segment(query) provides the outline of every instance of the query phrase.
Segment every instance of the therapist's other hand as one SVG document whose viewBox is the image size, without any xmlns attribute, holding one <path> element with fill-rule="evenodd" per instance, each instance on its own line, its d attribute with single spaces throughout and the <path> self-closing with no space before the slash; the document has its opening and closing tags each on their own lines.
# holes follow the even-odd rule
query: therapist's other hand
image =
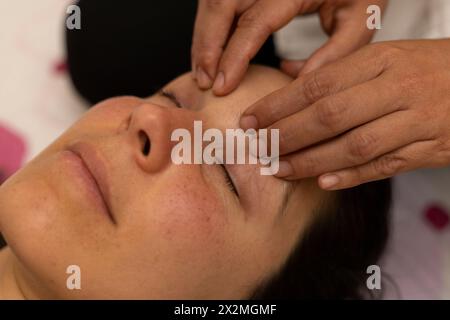
<svg viewBox="0 0 450 320">
<path fill-rule="evenodd" d="M 324 189 L 332 190 L 348 188 L 367 182 L 387 178 L 403 172 L 421 168 L 434 168 L 450 166 L 450 40 L 426 40 L 422 41 L 401 41 L 380 43 L 369 45 L 349 56 L 298 78 L 286 87 L 262 99 L 245 111 L 241 120 L 241 128 L 259 128 L 280 129 L 280 165 L 277 176 L 288 180 L 317 176 L 319 185 Z"/>
<path fill-rule="evenodd" d="M 213 92 L 217 95 L 226 95 L 236 88 L 245 74 L 250 61 L 256 54 L 270 35 L 287 24 L 298 15 L 316 12 L 320 15 L 322 27 L 330 36 L 329 41 L 309 58 L 302 68 L 304 72 L 311 71 L 327 63 L 345 56 L 366 44 L 372 39 L 374 31 L 367 28 L 366 23 L 368 5 L 378 5 L 382 8 L 386 7 L 387 0 L 199 0 L 198 9 L 194 31 L 192 50 L 192 68 L 193 74 L 200 88 L 205 89 L 213 88 Z M 298 63 L 286 63 L 283 69 L 290 73 L 294 70 L 300 69 Z"/>
</svg>

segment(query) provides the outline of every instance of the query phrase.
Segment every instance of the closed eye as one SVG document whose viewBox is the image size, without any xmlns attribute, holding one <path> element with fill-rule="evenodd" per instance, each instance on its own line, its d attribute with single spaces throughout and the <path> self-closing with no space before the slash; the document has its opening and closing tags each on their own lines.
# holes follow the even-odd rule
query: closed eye
<svg viewBox="0 0 450 320">
<path fill-rule="evenodd" d="M 229 189 L 233 192 L 234 192 L 237 197 L 240 197 L 236 187 L 233 181 L 233 180 L 230 176 L 227 169 L 226 168 L 223 164 L 220 164 L 221 168 L 222 168 L 224 173 L 225 181 Z"/>
<path fill-rule="evenodd" d="M 170 91 L 166 90 L 162 89 L 164 90 L 160 90 L 158 94 L 163 97 L 167 98 L 168 99 L 179 108 L 183 108 L 182 104 L 180 102 L 174 93 Z"/>
</svg>

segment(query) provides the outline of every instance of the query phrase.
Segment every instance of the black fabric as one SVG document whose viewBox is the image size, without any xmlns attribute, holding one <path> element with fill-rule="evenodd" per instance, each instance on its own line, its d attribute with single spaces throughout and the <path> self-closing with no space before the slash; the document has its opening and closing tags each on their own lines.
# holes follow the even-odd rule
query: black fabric
<svg viewBox="0 0 450 320">
<path fill-rule="evenodd" d="M 101 0 L 82 0 L 78 2 L 81 10 L 81 30 L 66 30 L 66 39 L 68 63 L 71 77 L 75 87 L 82 96 L 93 104 L 110 97 L 122 95 L 148 96 L 179 75 L 190 70 L 190 50 L 197 3 L 195 0 L 170 0 L 160 1 L 150 0 L 146 1 L 138 0 L 121 1 Z M 273 41 L 271 37 L 252 62 L 277 67 L 280 61 L 275 54 Z"/>
</svg>

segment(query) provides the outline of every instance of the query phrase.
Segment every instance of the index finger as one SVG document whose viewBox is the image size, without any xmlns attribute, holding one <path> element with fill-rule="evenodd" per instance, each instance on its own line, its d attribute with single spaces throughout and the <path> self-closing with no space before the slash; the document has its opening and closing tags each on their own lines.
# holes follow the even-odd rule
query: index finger
<svg viewBox="0 0 450 320">
<path fill-rule="evenodd" d="M 357 85 L 371 80 L 377 77 L 385 70 L 386 60 L 382 51 L 384 47 L 373 45 L 365 47 L 354 53 L 342 59 L 317 70 L 302 76 L 295 80 L 287 86 L 272 93 L 258 101 L 247 109 L 243 114 L 240 122 L 241 128 L 245 129 L 254 128 L 254 129 L 265 128 L 280 120 L 304 109 L 321 99 Z"/>
<path fill-rule="evenodd" d="M 305 6 L 305 1 L 301 0 L 259 0 L 246 11 L 242 14 L 237 23 L 237 25 L 227 45 L 220 61 L 217 78 L 213 88 L 215 94 L 220 96 L 228 94 L 236 88 L 244 76 L 248 67 L 250 61 L 256 54 L 270 35 L 284 26 L 289 22 L 303 10 L 311 10 L 310 6 Z"/>
<path fill-rule="evenodd" d="M 199 85 L 203 89 L 207 89 L 212 86 L 212 82 L 216 75 L 216 69 L 235 17 L 237 3 L 233 0 L 199 0 L 196 19 L 194 29 L 191 53 L 192 67 L 193 74 Z"/>
</svg>

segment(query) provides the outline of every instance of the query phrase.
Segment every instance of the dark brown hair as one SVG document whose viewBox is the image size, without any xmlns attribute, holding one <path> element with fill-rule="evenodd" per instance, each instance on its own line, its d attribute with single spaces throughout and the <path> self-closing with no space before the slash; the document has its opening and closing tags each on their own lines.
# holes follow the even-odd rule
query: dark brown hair
<svg viewBox="0 0 450 320">
<path fill-rule="evenodd" d="M 316 218 L 289 258 L 282 270 L 267 283 L 256 290 L 252 298 L 261 299 L 357 299 L 373 295 L 368 289 L 364 290 L 368 276 L 366 272 L 367 267 L 377 263 L 386 245 L 388 234 L 389 213 L 391 201 L 391 184 L 389 179 L 370 183 L 349 189 L 336 192 L 333 199 L 320 208 Z"/>
</svg>

